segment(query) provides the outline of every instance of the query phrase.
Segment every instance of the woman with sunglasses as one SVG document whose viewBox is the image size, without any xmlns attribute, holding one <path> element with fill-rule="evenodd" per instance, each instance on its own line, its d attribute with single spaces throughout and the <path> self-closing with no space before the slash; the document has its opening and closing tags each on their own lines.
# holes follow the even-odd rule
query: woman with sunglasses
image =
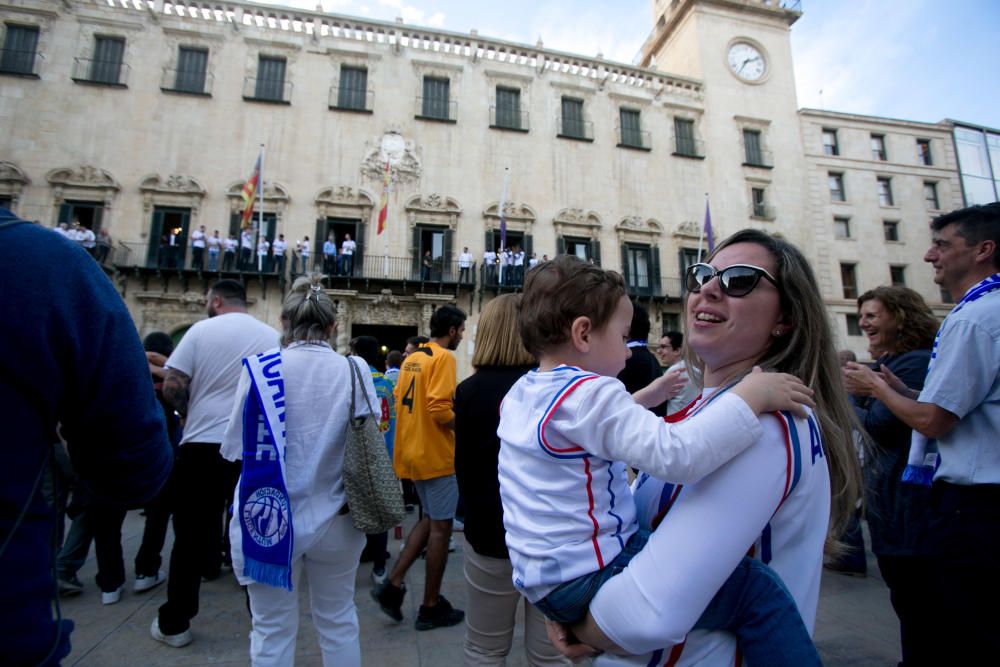
<svg viewBox="0 0 1000 667">
<path fill-rule="evenodd" d="M 769 564 L 784 581 L 811 632 L 815 620 L 824 548 L 836 550 L 835 536 L 841 533 L 860 491 L 860 474 L 850 432 L 857 422 L 843 389 L 826 311 L 812 272 L 798 248 L 756 230 L 743 230 L 728 239 L 704 262 L 688 269 L 686 312 L 690 362 L 702 370 L 705 387 L 700 398 L 677 418 L 686 419 L 717 398 L 756 365 L 802 377 L 815 392 L 816 409 L 805 420 L 782 412 L 760 417 L 764 434 L 755 445 L 700 481 L 681 487 L 640 474 L 633 487 L 641 527 L 654 530 L 647 544 L 622 573 L 606 582 L 592 601 L 587 619 L 571 629 L 585 645 L 567 645 L 561 628 L 550 626 L 550 636 L 569 657 L 581 657 L 596 649 L 606 651 L 595 664 L 733 665 L 739 651 L 733 636 L 723 632 L 687 631 L 746 553 Z M 763 612 L 769 600 L 759 600 Z"/>
</svg>

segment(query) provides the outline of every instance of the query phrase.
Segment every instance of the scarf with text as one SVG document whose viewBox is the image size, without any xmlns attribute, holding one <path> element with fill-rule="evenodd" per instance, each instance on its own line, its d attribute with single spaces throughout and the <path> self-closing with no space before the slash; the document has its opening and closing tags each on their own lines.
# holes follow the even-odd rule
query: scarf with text
<svg viewBox="0 0 1000 667">
<path fill-rule="evenodd" d="M 244 560 L 244 575 L 260 583 L 292 590 L 291 561 L 293 542 L 292 510 L 285 482 L 285 396 L 280 349 L 243 359 L 251 381 L 243 412 L 243 444 L 242 473 L 239 489 L 239 505 L 235 510 L 239 512 Z"/>
<path fill-rule="evenodd" d="M 941 463 L 936 441 L 925 436 L 913 429 L 907 463 L 902 475 L 902 482 L 931 487 L 936 471 Z M 988 277 L 970 288 L 946 318 L 936 334 L 928 367 L 928 376 L 937 356 L 942 331 L 948 317 L 960 311 L 964 306 L 981 298 L 987 294 L 1000 289 L 1000 272 Z"/>
</svg>

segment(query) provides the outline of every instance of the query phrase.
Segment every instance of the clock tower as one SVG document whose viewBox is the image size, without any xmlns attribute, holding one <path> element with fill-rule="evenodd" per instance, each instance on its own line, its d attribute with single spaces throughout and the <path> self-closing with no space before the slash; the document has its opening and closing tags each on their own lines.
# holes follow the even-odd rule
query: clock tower
<svg viewBox="0 0 1000 667">
<path fill-rule="evenodd" d="M 790 40 L 790 28 L 801 15 L 797 3 L 775 0 L 652 0 L 654 29 L 641 50 L 640 65 L 701 80 L 704 92 L 704 107 L 695 132 L 704 140 L 708 182 L 704 185 L 710 196 L 714 228 L 720 238 L 747 226 L 781 234 L 810 253 L 812 235 L 805 225 L 806 172 L 800 132 Z M 709 183 L 725 184 L 725 191 L 712 191 Z"/>
</svg>

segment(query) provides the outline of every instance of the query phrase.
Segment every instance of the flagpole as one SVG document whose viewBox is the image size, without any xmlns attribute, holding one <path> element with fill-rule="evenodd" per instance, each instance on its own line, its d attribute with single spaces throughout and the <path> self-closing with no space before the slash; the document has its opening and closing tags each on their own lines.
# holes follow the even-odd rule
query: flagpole
<svg viewBox="0 0 1000 667">
<path fill-rule="evenodd" d="M 697 255 L 699 264 L 702 260 L 703 248 L 705 237 L 705 226 L 703 220 L 703 224 L 701 227 L 701 231 L 699 239 L 698 253 Z M 705 193 L 706 209 L 707 211 L 708 201 L 708 193 Z"/>
<path fill-rule="evenodd" d="M 389 199 L 391 191 L 391 184 L 390 161 L 387 154 L 385 180 L 384 188 L 385 190 L 386 210 L 386 216 L 385 227 L 388 227 L 389 207 Z M 388 280 L 389 274 L 388 239 L 388 233 L 383 229 L 384 272 L 384 277 Z"/>
<path fill-rule="evenodd" d="M 258 216 L 258 227 L 255 242 L 256 244 L 254 250 L 257 254 L 258 272 L 262 272 L 263 268 L 263 258 L 258 251 L 260 240 L 260 236 L 263 229 L 264 197 L 264 181 L 263 177 L 264 169 L 264 154 L 265 146 L 262 142 L 260 145 L 260 170 L 258 178 L 258 201 L 259 205 Z"/>
</svg>

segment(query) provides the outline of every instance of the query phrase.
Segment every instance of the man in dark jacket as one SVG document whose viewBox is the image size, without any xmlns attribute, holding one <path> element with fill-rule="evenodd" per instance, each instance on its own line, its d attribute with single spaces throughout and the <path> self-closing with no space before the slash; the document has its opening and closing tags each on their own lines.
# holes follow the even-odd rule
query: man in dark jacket
<svg viewBox="0 0 1000 667">
<path fill-rule="evenodd" d="M 650 322 L 647 310 L 638 303 L 633 302 L 633 315 L 627 345 L 632 353 L 618 377 L 631 394 L 644 388 L 662 375 L 662 370 L 657 359 L 648 348 L 647 341 L 650 329 Z M 664 416 L 666 412 L 666 403 L 651 409 L 657 416 Z"/>
<path fill-rule="evenodd" d="M 0 468 L 0 587 L 8 603 L 0 606 L 4 665 L 57 665 L 69 652 L 70 620 L 53 620 L 53 602 L 57 592 L 51 538 L 56 514 L 43 498 L 41 483 L 59 427 L 81 480 L 92 490 L 95 500 L 137 506 L 151 498 L 165 482 L 173 462 L 161 411 L 153 393 L 140 340 L 128 311 L 110 281 L 84 249 L 45 228 L 18 219 L 11 211 L 0 208 L 0 284 L 4 287 L 0 307 L 0 339 L 6 348 L 0 358 L 0 395 L 5 433 L 0 440 L 4 463 Z"/>
</svg>

